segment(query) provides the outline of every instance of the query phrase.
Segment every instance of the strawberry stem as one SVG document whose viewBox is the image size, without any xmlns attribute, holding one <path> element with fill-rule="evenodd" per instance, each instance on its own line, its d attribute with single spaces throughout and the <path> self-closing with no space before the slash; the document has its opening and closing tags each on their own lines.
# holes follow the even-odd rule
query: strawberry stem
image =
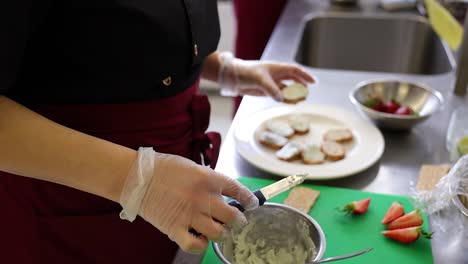
<svg viewBox="0 0 468 264">
<path fill-rule="evenodd" d="M 421 229 L 420 234 L 427 239 L 431 239 L 433 234 L 434 234 L 434 232 L 428 233 Z"/>
<path fill-rule="evenodd" d="M 335 208 L 337 209 L 335 210 L 339 210 L 338 211 L 343 213 L 350 214 L 354 211 L 354 206 L 353 208 L 352 204 L 347 204 L 347 205 Z"/>
</svg>

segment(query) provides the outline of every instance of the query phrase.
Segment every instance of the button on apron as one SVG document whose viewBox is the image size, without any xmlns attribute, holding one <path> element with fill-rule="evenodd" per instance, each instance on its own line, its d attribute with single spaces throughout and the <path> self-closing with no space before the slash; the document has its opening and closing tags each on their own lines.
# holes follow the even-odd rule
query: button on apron
<svg viewBox="0 0 468 264">
<path fill-rule="evenodd" d="M 166 86 L 170 86 L 172 82 L 172 80 L 171 76 L 170 76 L 166 77 L 166 78 L 162 80 L 162 83 Z"/>
<path fill-rule="evenodd" d="M 194 56 L 198 56 L 198 45 L 196 44 L 194 44 Z"/>
</svg>

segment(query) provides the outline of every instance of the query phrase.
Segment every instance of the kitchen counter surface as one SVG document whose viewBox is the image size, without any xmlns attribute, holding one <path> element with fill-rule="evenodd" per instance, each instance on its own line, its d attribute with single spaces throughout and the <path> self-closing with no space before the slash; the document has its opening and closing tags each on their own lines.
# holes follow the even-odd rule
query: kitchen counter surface
<svg viewBox="0 0 468 264">
<path fill-rule="evenodd" d="M 460 106 L 468 108 L 468 97 L 458 97 L 453 94 L 455 71 L 434 75 L 415 75 L 387 73 L 349 71 L 310 68 L 303 65 L 305 70 L 317 77 L 319 82 L 311 87 L 307 102 L 334 105 L 359 114 L 348 98 L 348 92 L 359 82 L 371 79 L 396 78 L 423 83 L 441 92 L 444 97 L 444 103 L 443 110 L 436 113 L 428 120 L 407 132 L 383 132 L 386 147 L 382 157 L 377 163 L 368 169 L 355 175 L 341 179 L 320 181 L 309 181 L 310 183 L 328 185 L 388 194 L 410 195 L 416 183 L 421 164 L 440 164 L 449 162 L 449 155 L 446 149 L 446 135 L 451 113 Z M 302 19 L 311 12 L 318 12 L 324 10 L 330 10 L 329 1 L 295 0 L 289 2 L 275 30 L 263 55 L 262 60 L 274 60 L 295 63 L 294 58 L 302 30 Z M 235 178 L 243 176 L 278 179 L 279 177 L 255 168 L 240 157 L 236 152 L 233 134 L 234 128 L 242 124 L 242 120 L 259 110 L 278 105 L 278 103 L 268 98 L 253 97 L 247 96 L 243 101 L 222 146 L 216 170 Z M 468 263 L 468 241 L 463 238 L 452 237 L 434 228 L 435 234 L 432 244 L 434 259 L 434 263 Z M 380 12 L 376 5 L 375 1 L 361 1 L 360 7 L 347 12 L 373 13 Z M 332 11 L 341 12 L 343 8 L 332 8 Z"/>
</svg>

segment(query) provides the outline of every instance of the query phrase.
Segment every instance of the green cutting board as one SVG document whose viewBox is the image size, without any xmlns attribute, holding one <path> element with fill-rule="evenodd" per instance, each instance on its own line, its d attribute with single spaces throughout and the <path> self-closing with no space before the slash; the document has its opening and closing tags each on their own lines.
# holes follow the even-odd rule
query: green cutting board
<svg viewBox="0 0 468 264">
<path fill-rule="evenodd" d="M 364 255 L 336 262 L 342 264 L 360 263 L 379 264 L 393 263 L 404 264 L 429 264 L 433 262 L 430 240 L 422 238 L 410 244 L 402 244 L 384 237 L 380 232 L 386 229 L 380 222 L 393 201 L 399 201 L 404 207 L 406 212 L 412 211 L 413 207 L 409 199 L 403 196 L 387 195 L 333 187 L 304 184 L 300 186 L 310 187 L 321 192 L 319 197 L 309 214 L 321 225 L 326 237 L 326 251 L 324 257 L 329 257 L 354 252 L 371 247 L 374 249 Z M 371 201 L 368 211 L 362 215 L 346 215 L 337 211 L 336 208 L 352 201 L 370 197 Z M 242 178 L 238 180 L 252 190 L 259 189 L 274 182 L 270 180 L 251 178 Z M 202 260 L 202 264 L 211 264 L 222 263 L 217 257 L 210 245 Z M 267 202 L 282 203 L 288 194 L 288 191 L 275 197 Z M 424 216 L 424 230 L 429 231 L 428 220 Z"/>
</svg>

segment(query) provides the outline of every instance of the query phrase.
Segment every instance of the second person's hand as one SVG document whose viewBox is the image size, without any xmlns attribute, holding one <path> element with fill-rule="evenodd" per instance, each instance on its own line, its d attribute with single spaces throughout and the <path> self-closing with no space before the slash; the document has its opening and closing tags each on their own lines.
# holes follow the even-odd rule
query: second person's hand
<svg viewBox="0 0 468 264">
<path fill-rule="evenodd" d="M 234 58 L 230 52 L 223 52 L 218 55 L 220 62 L 220 67 L 218 79 L 222 90 L 220 91 L 225 95 L 252 95 L 256 96 L 263 95 L 267 95 L 272 97 L 278 101 L 283 101 L 281 90 L 285 86 L 283 81 L 290 80 L 300 83 L 307 87 L 307 83 L 314 83 L 315 81 L 313 77 L 297 66 L 292 64 L 281 63 L 265 61 L 245 60 Z"/>
</svg>

